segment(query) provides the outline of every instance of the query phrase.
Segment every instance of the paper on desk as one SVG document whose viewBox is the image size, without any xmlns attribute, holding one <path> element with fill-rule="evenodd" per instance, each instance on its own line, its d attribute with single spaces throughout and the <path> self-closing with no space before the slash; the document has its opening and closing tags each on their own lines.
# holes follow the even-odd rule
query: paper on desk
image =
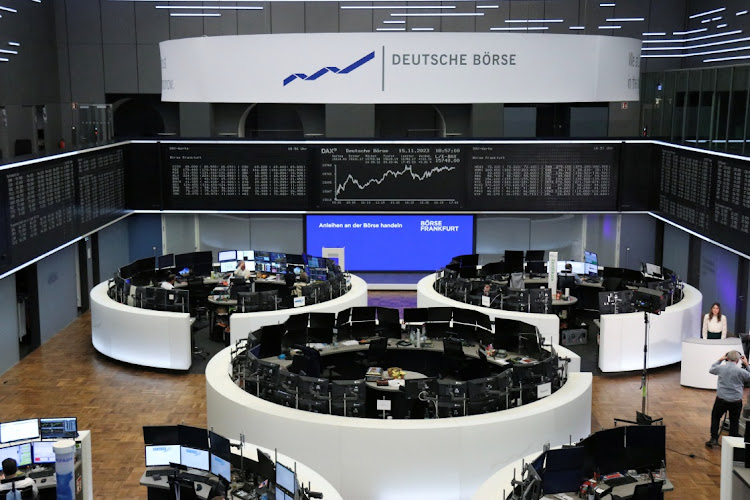
<svg viewBox="0 0 750 500">
<path fill-rule="evenodd" d="M 359 343 L 358 341 L 354 340 L 348 340 L 340 342 L 341 345 L 346 346 L 351 346 L 358 345 Z"/>
<path fill-rule="evenodd" d="M 392 380 L 388 380 L 388 385 L 392 387 L 401 387 L 405 385 L 405 380 L 403 379 L 390 379 Z"/>
<path fill-rule="evenodd" d="M 321 343 L 310 343 L 312 344 L 308 344 L 308 346 L 313 348 L 319 351 L 324 349 L 326 345 L 327 344 Z"/>
</svg>

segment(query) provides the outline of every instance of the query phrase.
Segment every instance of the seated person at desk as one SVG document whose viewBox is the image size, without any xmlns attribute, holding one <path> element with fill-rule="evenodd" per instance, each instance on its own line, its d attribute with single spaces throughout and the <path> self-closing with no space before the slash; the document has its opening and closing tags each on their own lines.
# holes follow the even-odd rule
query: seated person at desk
<svg viewBox="0 0 750 500">
<path fill-rule="evenodd" d="M 309 284 L 309 277 L 305 271 L 302 271 L 299 276 L 299 281 L 296 282 L 294 286 L 294 290 L 292 294 L 298 297 L 302 297 L 302 288 Z"/>
<path fill-rule="evenodd" d="M 242 278 L 246 280 L 249 279 L 252 271 L 246 268 L 246 262 L 243 260 L 241 260 L 233 274 L 235 277 Z"/>
<path fill-rule="evenodd" d="M 702 338 L 715 340 L 718 339 L 724 339 L 727 335 L 727 325 L 726 316 L 721 314 L 720 305 L 717 301 L 711 306 L 711 311 L 704 316 L 702 328 Z"/>
<path fill-rule="evenodd" d="M 572 264 L 568 262 L 568 263 L 565 264 L 565 268 L 562 274 L 561 272 L 562 277 L 563 276 L 567 276 L 572 277 L 574 281 L 576 285 L 577 285 L 581 284 L 582 280 L 580 276 L 576 273 L 573 273 Z"/>
<path fill-rule="evenodd" d="M 169 274 L 166 280 L 161 283 L 161 288 L 165 289 L 170 290 L 174 289 L 176 279 L 176 275 L 172 274 Z"/>
<path fill-rule="evenodd" d="M 35 481 L 32 479 L 21 475 L 21 478 L 13 482 L 0 483 L 0 491 L 9 491 L 15 488 L 17 490 L 31 486 L 32 488 L 34 500 L 38 498 L 38 490 Z M 18 473 L 17 462 L 12 458 L 8 458 L 2 461 L 2 466 L 4 479 L 9 479 L 15 477 Z"/>
<path fill-rule="evenodd" d="M 485 283 L 483 288 L 482 295 L 483 296 L 490 297 L 491 295 L 491 286 L 489 283 Z"/>
</svg>

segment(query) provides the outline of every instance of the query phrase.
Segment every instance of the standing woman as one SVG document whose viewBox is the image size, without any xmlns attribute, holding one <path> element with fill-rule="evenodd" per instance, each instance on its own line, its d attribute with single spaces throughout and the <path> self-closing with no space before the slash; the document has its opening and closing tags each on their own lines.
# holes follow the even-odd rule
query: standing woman
<svg viewBox="0 0 750 500">
<path fill-rule="evenodd" d="M 727 335 L 727 324 L 726 317 L 721 312 L 719 302 L 712 303 L 711 311 L 705 315 L 703 319 L 702 334 L 702 338 L 707 339 L 724 339 Z"/>
</svg>

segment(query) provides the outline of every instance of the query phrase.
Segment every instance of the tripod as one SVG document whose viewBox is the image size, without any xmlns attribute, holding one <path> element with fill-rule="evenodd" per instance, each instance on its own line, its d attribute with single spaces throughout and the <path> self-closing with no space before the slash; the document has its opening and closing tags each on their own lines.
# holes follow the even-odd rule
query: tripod
<svg viewBox="0 0 750 500">
<path fill-rule="evenodd" d="M 641 411 L 636 411 L 636 421 L 616 418 L 614 420 L 615 427 L 619 421 L 620 422 L 638 425 L 647 425 L 658 424 L 663 425 L 663 418 L 653 418 L 646 414 L 647 396 L 648 374 L 647 363 L 648 349 L 649 317 L 649 311 L 644 310 L 644 343 L 643 366 L 641 380 L 641 392 L 642 398 Z"/>
</svg>

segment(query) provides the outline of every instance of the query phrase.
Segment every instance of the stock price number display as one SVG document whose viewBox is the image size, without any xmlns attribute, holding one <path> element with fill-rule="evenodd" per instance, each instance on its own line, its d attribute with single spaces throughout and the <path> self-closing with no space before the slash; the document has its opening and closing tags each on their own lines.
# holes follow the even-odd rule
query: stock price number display
<svg viewBox="0 0 750 500">
<path fill-rule="evenodd" d="M 745 253 L 750 253 L 750 161 L 738 159 L 716 158 L 715 177 L 715 189 L 714 204 L 712 210 L 712 219 L 709 225 L 709 233 L 713 238 Z"/>
<path fill-rule="evenodd" d="M 307 210 L 309 156 L 311 152 L 307 146 L 282 144 L 244 144 L 237 146 L 194 144 L 167 144 L 164 153 L 165 209 L 264 210 Z"/>
<path fill-rule="evenodd" d="M 459 209 L 463 207 L 465 190 L 463 156 L 463 149 L 457 146 L 429 145 L 394 145 L 363 144 L 359 145 L 340 145 L 319 148 L 319 157 L 321 194 L 319 208 L 324 209 L 350 208 L 378 210 L 439 209 Z"/>
<path fill-rule="evenodd" d="M 615 210 L 617 202 L 616 187 L 617 174 L 616 147 L 611 145 L 575 144 L 536 144 L 532 145 L 490 144 L 472 146 L 469 161 L 472 178 L 472 208 L 483 210 L 542 210 L 559 211 L 582 210 Z"/>
<path fill-rule="evenodd" d="M 660 159 L 660 173 L 659 210 L 667 217 L 704 233 L 709 224 L 714 162 L 713 158 L 701 153 L 669 148 L 663 148 L 659 151 Z M 727 178 L 723 181 L 727 186 L 731 179 Z M 731 189 L 727 188 L 727 194 L 731 194 Z"/>
</svg>

